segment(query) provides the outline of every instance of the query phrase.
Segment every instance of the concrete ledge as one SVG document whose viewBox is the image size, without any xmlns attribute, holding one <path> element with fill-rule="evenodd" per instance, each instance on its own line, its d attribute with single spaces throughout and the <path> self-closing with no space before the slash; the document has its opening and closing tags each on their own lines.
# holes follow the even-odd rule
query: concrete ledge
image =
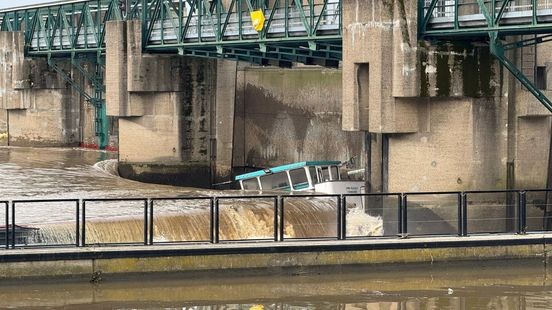
<svg viewBox="0 0 552 310">
<path fill-rule="evenodd" d="M 465 261 L 546 258 L 547 247 L 552 243 L 552 234 L 533 234 L 529 235 L 495 235 L 463 237 L 442 237 L 422 238 L 302 242 L 291 241 L 280 243 L 245 243 L 170 245 L 67 248 L 53 248 L 0 250 L 0 278 L 54 277 L 59 276 L 89 276 L 95 273 L 114 274 L 177 272 L 216 270 L 265 269 L 291 267 L 309 267 L 349 265 L 428 263 L 450 261 Z"/>
</svg>

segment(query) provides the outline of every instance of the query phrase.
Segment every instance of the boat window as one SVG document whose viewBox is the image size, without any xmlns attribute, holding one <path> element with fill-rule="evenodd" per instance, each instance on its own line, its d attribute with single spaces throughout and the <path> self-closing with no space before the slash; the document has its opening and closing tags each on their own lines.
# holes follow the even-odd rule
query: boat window
<svg viewBox="0 0 552 310">
<path fill-rule="evenodd" d="M 293 189 L 296 190 L 305 189 L 310 187 L 309 184 L 307 175 L 305 169 L 302 168 L 300 169 L 289 170 L 291 181 L 292 181 Z"/>
<path fill-rule="evenodd" d="M 339 168 L 336 166 L 332 166 L 330 167 L 331 171 L 332 180 L 339 180 L 340 178 L 339 172 Z"/>
<path fill-rule="evenodd" d="M 280 172 L 274 174 L 263 176 L 261 178 L 261 185 L 263 190 L 274 190 L 272 189 L 288 190 L 290 189 L 289 180 L 286 172 Z"/>
<path fill-rule="evenodd" d="M 316 168 L 312 166 L 311 166 L 309 167 L 308 167 L 311 179 L 313 184 L 317 184 L 320 183 L 316 170 Z"/>
<path fill-rule="evenodd" d="M 320 182 L 326 182 L 331 180 L 330 178 L 329 171 L 328 167 L 318 167 L 319 176 L 320 178 Z"/>
<path fill-rule="evenodd" d="M 259 186 L 258 182 L 256 178 L 252 178 L 254 179 L 243 180 L 242 183 L 242 188 L 245 190 L 259 190 Z"/>
</svg>

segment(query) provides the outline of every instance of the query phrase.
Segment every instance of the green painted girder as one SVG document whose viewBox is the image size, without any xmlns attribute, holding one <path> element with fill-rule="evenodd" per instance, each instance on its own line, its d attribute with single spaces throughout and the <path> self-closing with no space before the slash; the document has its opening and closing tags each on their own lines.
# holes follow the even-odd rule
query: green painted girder
<svg viewBox="0 0 552 310">
<path fill-rule="evenodd" d="M 79 82 L 74 80 L 72 76 L 69 72 L 65 72 L 59 65 L 59 61 L 68 60 L 65 58 L 54 58 L 50 56 L 47 59 L 50 67 L 57 73 L 91 105 L 94 107 L 95 115 L 95 134 L 98 140 L 98 145 L 100 149 L 105 149 L 109 142 L 108 123 L 105 100 L 104 96 L 105 92 L 105 86 L 103 78 L 104 67 L 102 63 L 103 61 L 100 57 L 96 58 L 92 57 L 80 58 L 72 57 L 70 63 L 92 86 L 93 94 L 86 90 Z M 94 66 L 94 70 L 86 70 L 83 65 L 84 61 L 90 65 Z M 90 71 L 95 72 L 90 74 Z"/>
<path fill-rule="evenodd" d="M 83 0 L 56 4 L 31 6 L 18 9 L 0 11 L 0 31 L 25 31 L 25 45 L 27 54 L 35 56 L 67 56 L 86 53 L 105 54 L 105 28 L 108 20 L 137 19 L 142 21 L 142 35 L 144 50 L 154 52 L 171 52 L 184 50 L 213 49 L 227 53 L 237 50 L 252 48 L 263 51 L 265 46 L 276 43 L 294 47 L 299 53 L 297 57 L 304 57 L 300 51 L 306 46 L 310 51 L 319 51 L 329 43 L 341 46 L 341 0 L 305 0 L 276 0 L 269 5 L 267 1 L 242 0 L 150 0 Z M 250 13 L 255 10 L 262 10 L 266 17 L 262 30 L 258 32 L 253 29 Z M 329 57 L 334 60 L 336 56 L 341 58 L 341 48 L 334 50 Z M 212 55 L 217 58 L 231 58 L 233 55 Z"/>
<path fill-rule="evenodd" d="M 19 9 L 0 11 L 0 31 L 23 31 L 25 35 L 25 42 L 26 52 L 31 54 L 48 56 L 52 53 L 60 54 L 81 53 L 94 53 L 105 50 L 105 30 L 106 22 L 110 20 L 121 20 L 122 16 L 118 0 L 90 0 L 86 1 L 71 2 L 49 5 L 30 6 Z"/>
</svg>

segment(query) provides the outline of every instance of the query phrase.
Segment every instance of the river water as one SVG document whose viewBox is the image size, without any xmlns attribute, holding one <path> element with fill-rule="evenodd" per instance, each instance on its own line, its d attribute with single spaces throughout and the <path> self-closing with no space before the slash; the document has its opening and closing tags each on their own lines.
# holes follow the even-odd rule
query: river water
<svg viewBox="0 0 552 310">
<path fill-rule="evenodd" d="M 181 274 L 150 276 L 135 276 L 117 279 L 108 278 L 98 284 L 91 284 L 85 281 L 70 280 L 45 283 L 0 283 L 0 308 L 24 308 L 44 306 L 55 309 L 201 309 L 209 310 L 224 309 L 378 309 L 386 310 L 465 309 L 552 309 L 552 287 L 550 281 L 551 272 L 544 269 L 542 262 L 534 261 L 515 261 L 511 262 L 480 262 L 476 264 L 435 264 L 430 266 L 416 265 L 393 267 L 342 267 L 338 269 L 320 269 L 284 271 L 277 274 L 258 273 L 254 275 L 205 273 L 193 275 Z"/>
<path fill-rule="evenodd" d="M 44 306 L 54 308 L 125 309 L 413 309 L 552 309 L 552 287 L 549 279 L 552 274 L 540 260 L 531 261 L 493 262 L 480 262 L 467 265 L 455 264 L 411 265 L 407 267 L 368 267 L 362 268 L 342 267 L 335 269 L 284 270 L 275 274 L 216 274 L 211 273 L 134 276 L 123 278 L 110 278 L 91 285 L 86 279 L 72 279 L 49 282 L 0 281 L 0 308 L 24 308 Z M 116 154 L 78 149 L 28 148 L 0 148 L 0 200 L 60 198 L 98 198 L 222 196 L 240 192 L 225 192 L 140 183 L 123 179 L 116 176 Z M 138 242 L 143 234 L 141 219 L 144 206 L 116 202 L 87 206 L 87 243 Z M 203 203 L 186 203 L 178 201 L 170 201 L 156 209 L 154 241 L 198 241 L 208 238 L 208 207 Z M 60 203 L 17 204 L 16 224 L 40 229 L 35 243 L 60 244 L 71 243 L 74 237 L 74 206 Z M 260 199 L 253 204 L 249 202 L 228 203 L 221 213 L 221 239 L 240 239 L 270 237 L 272 219 L 271 202 Z M 285 234 L 290 237 L 332 236 L 335 232 L 335 206 L 327 202 L 292 202 Z M 354 230 L 377 234 L 381 232 L 378 220 L 351 212 L 355 216 L 347 221 L 355 224 Z M 4 217 L 0 207 L 0 220 Z"/>
</svg>

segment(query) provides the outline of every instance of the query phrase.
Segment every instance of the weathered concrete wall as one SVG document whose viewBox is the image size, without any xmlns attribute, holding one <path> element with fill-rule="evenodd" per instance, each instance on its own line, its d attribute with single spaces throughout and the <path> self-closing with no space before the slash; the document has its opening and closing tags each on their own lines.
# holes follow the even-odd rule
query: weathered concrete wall
<svg viewBox="0 0 552 310">
<path fill-rule="evenodd" d="M 511 138 L 509 149 L 509 161 L 513 162 L 515 179 L 514 186 L 520 188 L 545 188 L 547 184 L 547 174 L 551 129 L 551 113 L 530 93 L 514 78 L 510 74 L 510 89 L 509 93 L 511 109 L 510 107 L 509 133 Z M 547 67 L 547 86 L 541 90 L 548 98 L 552 98 L 552 88 L 551 66 L 552 52 L 550 43 L 538 44 L 536 51 L 528 48 L 516 49 L 514 53 L 510 53 L 509 57 L 515 60 L 519 68 L 524 68 L 530 79 L 535 78 L 531 69 L 533 65 L 535 70 L 537 66 Z"/>
<path fill-rule="evenodd" d="M 322 241 L 314 243 L 279 243 L 248 245 L 222 245 L 158 246 L 122 248 L 79 248 L 56 253 L 54 248 L 48 255 L 44 255 L 44 250 L 34 250 L 30 249 L 10 251 L 0 264 L 0 279 L 22 279 L 62 277 L 85 277 L 122 275 L 136 273 L 162 273 L 212 271 L 222 272 L 233 271 L 237 272 L 252 271 L 263 272 L 285 268 L 302 268 L 328 266 L 341 266 L 364 265 L 377 267 L 386 264 L 398 265 L 407 264 L 433 264 L 442 262 L 465 261 L 483 261 L 523 259 L 538 259 L 541 264 L 546 265 L 550 259 L 547 255 L 551 242 L 547 233 L 522 236 L 472 236 L 468 238 L 449 237 L 405 239 L 392 242 L 385 240 L 361 240 L 344 242 Z"/>
<path fill-rule="evenodd" d="M 106 77 L 108 115 L 119 117 L 119 167 L 121 176 L 144 181 L 183 185 L 210 186 L 211 182 L 210 144 L 211 132 L 211 112 L 214 106 L 216 90 L 216 61 L 175 56 L 153 55 L 142 54 L 141 25 L 139 21 L 108 22 L 107 43 L 107 68 L 111 68 Z"/>
<path fill-rule="evenodd" d="M 216 97 L 215 120 L 211 125 L 212 129 L 214 128 L 216 144 L 216 149 L 214 153 L 216 154 L 215 163 L 215 182 L 219 183 L 230 180 L 232 173 L 234 143 L 235 105 L 237 85 L 237 70 L 238 62 L 232 61 L 218 60 L 217 65 Z"/>
<path fill-rule="evenodd" d="M 341 130 L 341 70 L 314 68 L 299 68 L 289 69 L 246 67 L 239 69 L 238 75 L 236 101 L 236 123 L 234 135 L 234 166 L 245 166 L 263 167 L 304 160 L 347 160 L 351 157 L 356 156 L 358 166 L 363 165 L 363 144 L 364 134 L 359 132 L 345 132 Z"/>
<path fill-rule="evenodd" d="M 416 97 L 419 93 L 419 75 L 417 56 L 417 8 L 416 1 L 382 1 L 344 0 L 343 6 L 343 130 L 361 130 L 378 133 L 415 132 L 417 128 L 416 109 L 408 100 L 404 101 L 400 98 Z"/>
<path fill-rule="evenodd" d="M 488 47 L 478 42 L 431 43 L 417 41 L 417 1 L 381 0 L 375 1 L 347 0 L 343 2 L 343 116 L 343 129 L 381 134 L 389 141 L 388 151 L 377 145 L 369 151 L 368 157 L 383 159 L 380 166 L 373 165 L 371 180 L 374 181 L 374 175 L 383 175 L 381 188 L 390 191 L 419 191 L 485 189 L 505 188 L 507 183 L 508 143 L 508 97 L 504 96 L 509 86 L 498 63 L 490 55 Z"/>
<path fill-rule="evenodd" d="M 498 189 L 506 187 L 507 134 L 505 133 L 507 124 L 507 108 L 494 100 L 466 98 L 449 99 L 427 98 L 425 104 L 420 106 L 421 126 L 420 131 L 415 134 L 391 135 L 389 145 L 389 191 L 433 191 Z"/>
<path fill-rule="evenodd" d="M 59 75 L 48 67 L 45 59 L 25 59 L 23 52 L 23 33 L 7 32 L 0 32 L 0 59 L 2 64 L 0 76 L 1 101 L 0 108 L 7 110 L 7 114 L 9 133 L 9 145 L 58 146 L 77 145 L 79 141 L 78 124 L 79 107 L 72 104 L 71 97 L 71 91 Z M 69 70 L 65 65 L 64 70 Z"/>
<path fill-rule="evenodd" d="M 0 146 L 4 146 L 7 145 L 8 141 L 8 125 L 7 110 L 3 109 L 0 108 Z"/>
</svg>

